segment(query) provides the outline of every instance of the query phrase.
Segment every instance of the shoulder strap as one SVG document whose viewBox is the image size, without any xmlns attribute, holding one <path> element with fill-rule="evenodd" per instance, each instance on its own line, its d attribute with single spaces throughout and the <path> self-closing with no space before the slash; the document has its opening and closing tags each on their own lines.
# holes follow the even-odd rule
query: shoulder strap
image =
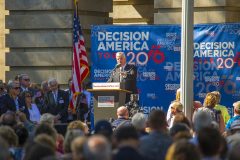
<svg viewBox="0 0 240 160">
<path fill-rule="evenodd" d="M 216 122 L 220 123 L 220 117 L 221 111 L 214 109 L 213 110 L 215 114 L 215 118 Z"/>
<path fill-rule="evenodd" d="M 123 126 L 128 122 L 130 122 L 130 120 L 125 120 L 123 121 L 119 124 L 117 128 Z"/>
</svg>

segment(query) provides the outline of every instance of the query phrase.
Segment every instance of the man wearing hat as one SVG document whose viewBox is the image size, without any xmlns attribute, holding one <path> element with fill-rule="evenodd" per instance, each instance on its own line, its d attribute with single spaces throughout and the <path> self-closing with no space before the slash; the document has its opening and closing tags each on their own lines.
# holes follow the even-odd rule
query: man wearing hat
<svg viewBox="0 0 240 160">
<path fill-rule="evenodd" d="M 226 127 L 227 130 L 230 130 L 236 132 L 234 131 L 240 130 L 240 101 L 236 101 L 238 102 L 233 103 L 234 111 L 234 117 L 233 117 L 227 122 Z"/>
</svg>

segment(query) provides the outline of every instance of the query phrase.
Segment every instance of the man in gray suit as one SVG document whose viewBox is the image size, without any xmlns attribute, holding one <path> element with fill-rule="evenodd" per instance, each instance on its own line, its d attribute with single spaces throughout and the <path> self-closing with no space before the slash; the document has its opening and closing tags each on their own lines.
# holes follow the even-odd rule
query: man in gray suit
<svg viewBox="0 0 240 160">
<path fill-rule="evenodd" d="M 68 116 L 68 103 L 69 105 L 68 97 L 66 92 L 60 89 L 59 88 L 57 80 L 53 78 L 51 78 L 50 80 L 49 78 L 48 84 L 50 89 L 51 90 L 47 92 L 44 98 L 45 102 L 46 107 L 47 106 L 46 112 L 54 115 L 54 118 L 55 122 L 60 122 L 64 123 L 67 122 Z"/>
<path fill-rule="evenodd" d="M 122 52 L 117 52 L 116 54 L 116 58 L 117 64 L 113 70 L 109 79 L 108 78 L 108 82 L 123 82 L 125 85 L 125 89 L 131 91 L 133 95 L 137 93 L 136 81 L 137 75 L 137 70 L 135 66 L 136 65 L 128 64 L 126 62 L 126 57 L 124 53 Z M 126 101 L 124 102 L 129 102 L 130 98 L 130 94 L 127 94 L 126 97 Z"/>
</svg>

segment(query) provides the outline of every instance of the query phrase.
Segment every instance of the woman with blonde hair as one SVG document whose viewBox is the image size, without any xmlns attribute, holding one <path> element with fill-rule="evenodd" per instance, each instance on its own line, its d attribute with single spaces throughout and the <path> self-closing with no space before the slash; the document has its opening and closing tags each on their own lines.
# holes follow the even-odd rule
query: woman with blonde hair
<svg viewBox="0 0 240 160">
<path fill-rule="evenodd" d="M 89 129 L 87 125 L 87 124 L 84 123 L 84 122 L 77 120 L 70 122 L 67 127 L 67 130 L 78 129 L 82 131 L 85 135 L 88 135 L 89 133 Z"/>
<path fill-rule="evenodd" d="M 220 110 L 223 117 L 223 118 L 225 125 L 230 118 L 230 115 L 228 111 L 227 107 L 220 104 L 221 99 L 221 95 L 219 91 L 215 91 L 211 92 L 211 93 L 215 94 L 217 103 L 216 104 L 214 108 L 214 109 L 219 110 Z"/>
<path fill-rule="evenodd" d="M 214 93 L 207 93 L 207 94 L 204 100 L 204 104 L 203 107 L 200 108 L 195 111 L 195 112 L 202 111 L 208 113 L 212 118 L 212 124 L 217 123 L 220 133 L 223 133 L 224 131 L 225 126 L 223 118 L 221 114 L 221 111 L 219 111 L 215 109 L 214 108 L 217 103 L 217 98 Z"/>
<path fill-rule="evenodd" d="M 170 125 L 172 115 L 171 112 L 171 108 L 173 104 L 173 102 L 180 102 L 181 93 L 182 91 L 180 87 L 179 89 L 177 89 L 176 93 L 176 97 L 174 101 L 172 101 L 168 109 L 166 118 L 167 118 L 168 125 Z M 195 110 L 197 110 L 197 109 L 202 107 L 202 105 L 200 101 L 193 101 L 192 116 Z"/>
</svg>

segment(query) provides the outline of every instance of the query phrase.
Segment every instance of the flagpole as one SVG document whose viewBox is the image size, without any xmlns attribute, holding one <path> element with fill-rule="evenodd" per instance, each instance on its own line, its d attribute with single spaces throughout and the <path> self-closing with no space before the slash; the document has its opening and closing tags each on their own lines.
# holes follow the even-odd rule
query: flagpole
<svg viewBox="0 0 240 160">
<path fill-rule="evenodd" d="M 72 65 L 72 84 L 71 88 L 72 94 L 73 95 L 71 100 L 70 105 L 72 108 L 76 108 L 76 98 L 78 94 L 82 92 L 82 83 L 84 79 L 85 79 L 89 72 L 88 62 L 86 52 L 84 40 L 82 33 L 80 22 L 78 14 L 78 2 L 79 1 L 75 0 L 73 1 L 72 1 L 75 6 L 73 7 L 74 11 L 73 24 L 73 46 Z"/>
<path fill-rule="evenodd" d="M 78 0 L 74 0 L 76 13 L 76 14 L 78 18 Z M 82 83 L 80 81 L 80 94 L 82 91 Z M 81 74 L 79 75 L 80 77 L 81 80 Z M 81 61 L 80 62 L 80 67 L 81 65 Z M 81 59 L 81 55 L 80 58 Z"/>
<path fill-rule="evenodd" d="M 76 13 L 78 17 L 78 0 L 74 0 Z"/>
</svg>

